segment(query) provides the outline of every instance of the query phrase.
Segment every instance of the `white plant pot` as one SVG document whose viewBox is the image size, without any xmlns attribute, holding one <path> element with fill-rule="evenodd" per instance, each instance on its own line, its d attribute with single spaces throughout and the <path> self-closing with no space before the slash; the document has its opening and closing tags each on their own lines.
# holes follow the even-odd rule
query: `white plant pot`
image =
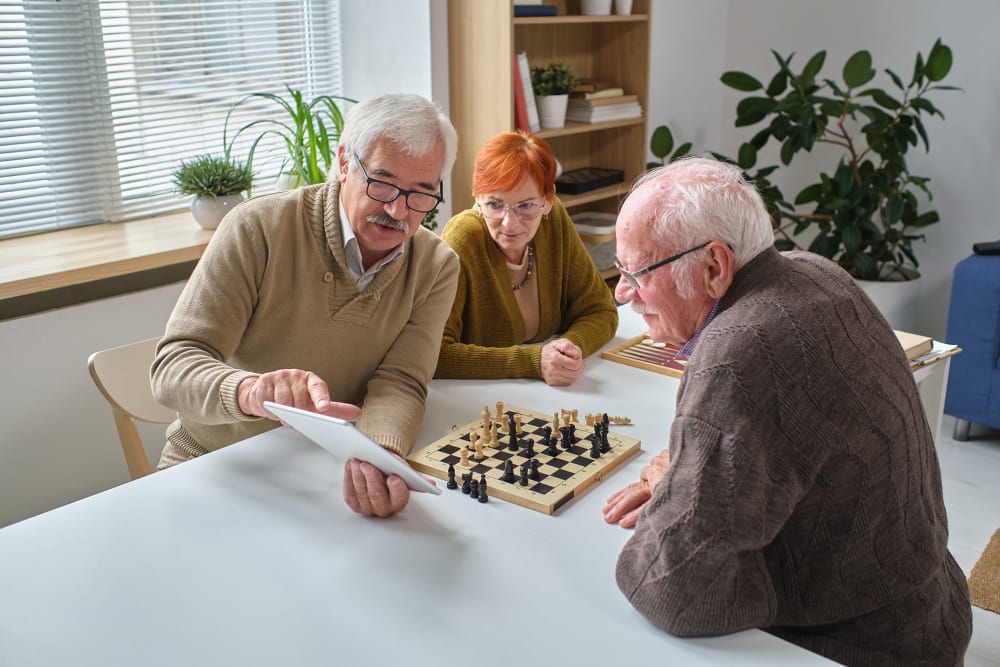
<svg viewBox="0 0 1000 667">
<path fill-rule="evenodd" d="M 563 128 L 565 124 L 569 95 L 565 94 L 562 95 L 535 95 L 536 106 L 538 111 L 541 129 L 554 129 Z"/>
<path fill-rule="evenodd" d="M 630 15 L 632 11 L 633 0 L 614 0 L 615 8 L 615 13 L 619 15 Z"/>
<path fill-rule="evenodd" d="M 246 198 L 241 194 L 235 194 L 218 197 L 195 197 L 192 203 L 192 212 L 195 219 L 204 229 L 215 230 L 227 212 Z"/>
<path fill-rule="evenodd" d="M 581 0 L 581 14 L 586 15 L 610 15 L 613 0 Z"/>
<path fill-rule="evenodd" d="M 917 333 L 917 315 L 922 287 L 922 280 L 917 273 L 916 278 L 904 281 L 872 281 L 856 280 L 857 283 L 868 296 L 894 329 L 913 333 Z"/>
</svg>

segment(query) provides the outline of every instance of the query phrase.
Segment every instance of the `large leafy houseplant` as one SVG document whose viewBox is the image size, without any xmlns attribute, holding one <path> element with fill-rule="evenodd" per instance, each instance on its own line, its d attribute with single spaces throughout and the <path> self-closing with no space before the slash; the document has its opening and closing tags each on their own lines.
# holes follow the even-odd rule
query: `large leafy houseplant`
<svg viewBox="0 0 1000 667">
<path fill-rule="evenodd" d="M 223 142 L 227 158 L 233 153 L 234 145 L 242 134 L 251 130 L 257 132 L 249 146 L 246 163 L 252 168 L 254 156 L 261 142 L 269 138 L 277 140 L 284 148 L 284 156 L 279 171 L 281 176 L 285 176 L 293 187 L 323 183 L 336 157 L 336 149 L 345 119 L 338 102 L 354 103 L 353 99 L 337 96 L 319 95 L 308 101 L 300 90 L 286 86 L 287 97 L 265 92 L 251 93 L 234 103 L 228 111 L 223 128 Z M 280 119 L 262 118 L 246 123 L 231 134 L 229 126 L 234 112 L 253 102 L 261 100 L 275 104 L 284 113 Z"/>
<path fill-rule="evenodd" d="M 786 58 L 772 51 L 779 67 L 766 86 L 751 74 L 732 70 L 723 74 L 721 82 L 749 95 L 736 105 L 736 127 L 765 126 L 740 147 L 735 161 L 755 183 L 767 204 L 776 233 L 776 246 L 782 250 L 801 248 L 798 238 L 806 237 L 809 250 L 834 260 L 856 278 L 867 280 L 906 280 L 917 276 L 918 261 L 911 244 L 925 238 L 920 230 L 940 220 L 937 211 L 922 208 L 918 192 L 930 200 L 929 179 L 910 172 L 905 158 L 908 150 L 921 144 L 930 149 L 922 115 L 945 117 L 929 99 L 930 92 L 955 88 L 938 84 L 948 75 L 952 64 L 952 51 L 938 39 L 926 56 L 918 52 L 909 82 L 888 68 L 884 71 L 894 86 L 890 91 L 870 85 L 876 75 L 870 52 L 863 50 L 850 55 L 842 69 L 842 82 L 819 77 L 827 52 L 816 52 L 799 72 L 791 70 L 792 55 Z M 796 155 L 826 144 L 837 149 L 837 163 L 829 172 L 821 171 L 817 181 L 805 186 L 790 203 L 770 177 L 779 167 L 774 165 L 756 168 L 759 152 L 773 140 L 780 145 L 780 162 L 788 168 Z M 651 143 L 652 152 L 664 162 L 673 149 L 673 137 L 666 127 L 655 130 Z M 689 150 L 689 143 L 676 151 L 671 159 Z"/>
</svg>

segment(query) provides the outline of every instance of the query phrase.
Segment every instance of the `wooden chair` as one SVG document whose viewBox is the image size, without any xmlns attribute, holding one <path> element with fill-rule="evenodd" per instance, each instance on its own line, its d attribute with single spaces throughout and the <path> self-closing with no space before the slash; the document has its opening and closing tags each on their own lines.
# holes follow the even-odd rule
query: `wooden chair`
<svg viewBox="0 0 1000 667">
<path fill-rule="evenodd" d="M 96 352 L 88 358 L 88 367 L 93 380 L 110 405 L 129 472 L 133 480 L 151 473 L 152 469 L 134 420 L 164 424 L 174 421 L 177 413 L 155 402 L 150 384 L 149 372 L 158 338 L 151 338 L 129 344 Z"/>
</svg>

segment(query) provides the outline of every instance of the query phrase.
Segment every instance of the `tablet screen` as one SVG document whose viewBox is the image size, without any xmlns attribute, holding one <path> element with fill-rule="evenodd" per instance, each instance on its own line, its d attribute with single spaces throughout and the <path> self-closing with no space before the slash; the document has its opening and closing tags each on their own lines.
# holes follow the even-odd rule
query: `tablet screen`
<svg viewBox="0 0 1000 667">
<path fill-rule="evenodd" d="M 371 440 L 351 423 L 340 419 L 276 403 L 265 401 L 263 406 L 305 436 L 341 460 L 357 459 L 369 462 L 386 475 L 395 474 L 402 478 L 411 489 L 440 495 L 440 489 L 390 452 Z"/>
</svg>

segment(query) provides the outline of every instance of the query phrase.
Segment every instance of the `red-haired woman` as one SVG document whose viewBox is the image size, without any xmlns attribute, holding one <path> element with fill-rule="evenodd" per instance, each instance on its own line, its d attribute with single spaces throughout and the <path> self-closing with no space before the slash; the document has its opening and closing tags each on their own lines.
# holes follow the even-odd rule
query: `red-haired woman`
<svg viewBox="0 0 1000 667">
<path fill-rule="evenodd" d="M 541 378 L 553 386 L 571 385 L 584 372 L 584 358 L 613 338 L 619 320 L 614 300 L 577 233 L 567 211 L 555 196 L 556 160 L 547 142 L 529 133 L 511 132 L 495 136 L 480 149 L 475 162 L 472 189 L 477 204 L 451 218 L 441 236 L 459 255 L 461 270 L 455 302 L 444 331 L 436 378 Z"/>
</svg>

